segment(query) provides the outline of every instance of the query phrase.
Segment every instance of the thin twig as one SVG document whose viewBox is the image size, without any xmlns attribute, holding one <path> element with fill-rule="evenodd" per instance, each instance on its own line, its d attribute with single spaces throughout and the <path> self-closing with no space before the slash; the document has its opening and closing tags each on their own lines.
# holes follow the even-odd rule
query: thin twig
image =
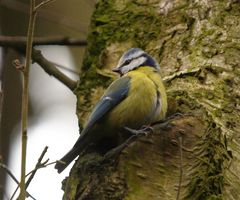
<svg viewBox="0 0 240 200">
<path fill-rule="evenodd" d="M 201 68 L 197 68 L 190 70 L 188 69 L 180 71 L 168 76 L 164 77 L 163 80 L 165 82 L 169 82 L 177 78 L 181 78 L 187 76 L 196 76 L 201 72 Z"/>
<path fill-rule="evenodd" d="M 35 10 L 36 11 L 42 7 L 52 2 L 53 1 L 55 0 L 46 0 L 44 1 L 43 1 L 36 6 L 35 7 L 34 11 Z"/>
<path fill-rule="evenodd" d="M 45 161 L 44 163 L 40 163 L 38 167 L 37 167 L 33 170 L 29 172 L 26 176 L 26 177 L 32 174 L 33 172 L 34 174 L 35 169 L 37 171 L 39 169 L 44 168 L 50 165 L 56 164 L 58 161 L 54 161 L 54 162 L 47 163 L 48 161 L 49 160 Z M 10 200 L 14 200 L 13 199 L 19 187 L 19 184 L 18 186 L 15 190 Z"/>
<path fill-rule="evenodd" d="M 35 168 L 32 172 L 26 183 L 26 189 L 28 187 L 35 175 L 38 169 L 38 166 L 41 165 L 42 160 L 47 151 L 48 147 L 46 146 L 40 156 L 37 163 L 36 162 Z"/>
<path fill-rule="evenodd" d="M 76 38 L 72 38 L 65 36 L 57 36 L 53 37 L 34 37 L 33 41 L 33 45 L 56 45 L 75 46 L 86 46 L 88 41 L 80 39 Z M 5 47 L 10 47 L 14 48 L 25 47 L 26 45 L 27 37 L 23 36 L 0 36 L 0 46 Z"/>
<path fill-rule="evenodd" d="M 0 164 L 0 168 L 4 169 L 9 176 L 13 179 L 15 183 L 19 184 L 19 182 L 12 172 L 11 172 L 5 164 L 1 163 Z"/>
<path fill-rule="evenodd" d="M 36 169 L 36 170 L 47 167 L 48 166 L 52 165 L 57 163 L 59 161 L 55 161 L 48 163 L 46 163 L 50 160 L 45 161 L 45 162 L 40 164 Z M 33 173 L 35 169 L 31 171 L 26 175 L 26 177 Z"/>
<path fill-rule="evenodd" d="M 18 185 L 12 195 L 10 199 L 10 200 L 14 200 L 13 199 L 19 188 L 19 185 Z"/>
<path fill-rule="evenodd" d="M 78 82 L 71 79 L 59 70 L 57 68 L 55 65 L 55 63 L 46 59 L 42 54 L 40 50 L 37 50 L 33 48 L 32 57 L 33 62 L 36 62 L 45 72 L 51 76 L 55 77 L 55 78 L 61 82 L 66 86 L 72 91 L 77 87 Z M 24 50 L 21 48 L 16 48 L 16 50 L 20 53 L 24 54 Z"/>
<path fill-rule="evenodd" d="M 32 47 L 33 38 L 35 21 L 36 19 L 36 14 L 38 14 L 34 11 L 35 5 L 35 0 L 31 0 L 30 3 L 30 14 L 29 21 L 27 38 L 26 53 L 26 61 L 25 68 L 23 72 L 23 84 L 22 105 L 22 127 L 21 125 L 22 131 L 22 148 L 21 169 L 21 173 L 20 192 L 19 199 L 21 200 L 25 200 L 26 196 L 25 173 L 26 175 L 26 162 L 27 142 L 27 137 L 28 117 L 28 109 L 29 79 L 29 72 L 31 63 Z"/>
<path fill-rule="evenodd" d="M 180 171 L 178 189 L 176 200 L 179 200 L 180 196 L 181 187 L 182 181 L 182 176 L 183 172 L 182 163 L 183 162 L 182 157 L 183 156 L 182 153 L 182 136 L 180 136 L 178 137 L 179 141 L 179 145 L 180 157 L 180 168 L 179 166 Z"/>
<path fill-rule="evenodd" d="M 13 179 L 15 183 L 19 186 L 20 184 L 16 177 L 14 175 L 6 165 L 2 163 L 0 163 L 0 168 L 4 169 L 9 176 Z M 27 192 L 27 196 L 28 196 L 35 200 L 35 198 Z"/>
<path fill-rule="evenodd" d="M 53 76 L 61 82 L 71 90 L 73 91 L 77 86 L 77 82 L 72 80 L 55 67 L 53 63 L 49 62 L 46 58 L 44 58 L 41 52 L 41 51 L 33 49 L 33 55 L 32 53 L 33 59 L 33 61 L 39 64 L 44 70 L 48 74 Z"/>
<path fill-rule="evenodd" d="M 26 183 L 26 190 L 32 180 L 34 176 L 35 175 L 39 165 L 40 165 L 43 158 L 47 151 L 48 147 L 46 146 L 42 152 L 38 160 L 38 162 L 37 162 L 35 167 L 33 171 L 32 169 L 31 173 L 28 173 L 26 176 L 26 177 L 31 174 L 31 175 L 28 179 Z M 12 200 L 14 197 L 19 188 L 19 185 L 18 185 L 11 197 L 10 200 Z"/>
</svg>

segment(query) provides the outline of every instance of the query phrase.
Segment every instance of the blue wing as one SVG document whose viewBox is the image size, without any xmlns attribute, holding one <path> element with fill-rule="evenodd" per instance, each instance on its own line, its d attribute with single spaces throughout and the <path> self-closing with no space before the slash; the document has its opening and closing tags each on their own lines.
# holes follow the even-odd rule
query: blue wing
<svg viewBox="0 0 240 200">
<path fill-rule="evenodd" d="M 87 136 L 89 132 L 93 127 L 98 122 L 105 117 L 106 114 L 124 99 L 126 98 L 129 90 L 130 84 L 129 85 L 130 79 L 130 77 L 123 77 L 113 82 L 106 91 L 102 98 L 100 100 L 95 107 L 90 117 L 86 126 L 83 130 L 80 136 L 76 142 L 71 150 L 60 159 L 63 162 L 56 162 L 58 163 L 54 166 L 58 171 L 58 173 L 61 173 L 79 154 L 88 142 L 88 138 Z"/>
<path fill-rule="evenodd" d="M 129 83 L 131 78 L 129 77 L 121 77 L 121 78 L 113 82 L 108 88 L 105 93 L 97 104 L 93 110 L 91 115 L 90 116 L 86 126 L 81 133 L 81 135 L 77 142 L 76 142 L 74 146 L 77 145 L 79 140 L 81 140 L 84 135 L 98 122 L 102 119 L 103 119 L 106 114 L 124 99 L 125 99 L 128 93 L 130 85 Z"/>
</svg>

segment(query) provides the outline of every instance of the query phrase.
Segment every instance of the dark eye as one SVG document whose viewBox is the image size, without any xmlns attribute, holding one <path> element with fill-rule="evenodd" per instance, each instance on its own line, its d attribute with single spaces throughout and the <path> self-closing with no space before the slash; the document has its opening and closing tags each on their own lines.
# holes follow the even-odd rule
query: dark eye
<svg viewBox="0 0 240 200">
<path fill-rule="evenodd" d="M 124 63 L 124 65 L 126 65 L 130 64 L 131 60 L 126 60 Z"/>
</svg>

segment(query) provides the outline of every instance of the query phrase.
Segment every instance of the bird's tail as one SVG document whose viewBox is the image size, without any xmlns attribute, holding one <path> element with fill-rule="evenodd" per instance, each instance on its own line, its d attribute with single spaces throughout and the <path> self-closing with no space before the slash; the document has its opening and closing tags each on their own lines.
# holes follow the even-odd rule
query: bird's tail
<svg viewBox="0 0 240 200">
<path fill-rule="evenodd" d="M 55 168 L 56 170 L 57 168 L 58 173 L 61 173 L 74 159 L 78 156 L 80 151 L 79 148 L 75 147 L 73 147 L 69 152 L 56 163 Z"/>
<path fill-rule="evenodd" d="M 60 173 L 76 158 L 85 148 L 88 143 L 89 139 L 88 134 L 85 134 L 88 129 L 84 129 L 81 134 L 80 136 L 70 151 L 66 154 L 56 163 L 55 168 L 56 170 L 57 168 L 58 173 Z"/>
</svg>

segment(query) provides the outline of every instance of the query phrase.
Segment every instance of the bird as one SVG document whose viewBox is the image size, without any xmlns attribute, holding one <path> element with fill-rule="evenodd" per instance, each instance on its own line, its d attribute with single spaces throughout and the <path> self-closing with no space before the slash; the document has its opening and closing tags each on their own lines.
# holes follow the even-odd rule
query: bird
<svg viewBox="0 0 240 200">
<path fill-rule="evenodd" d="M 59 174 L 78 156 L 91 144 L 96 144 L 104 147 L 106 141 L 110 143 L 119 136 L 116 132 L 121 132 L 122 128 L 126 127 L 137 130 L 144 126 L 149 126 L 154 122 L 162 120 L 165 118 L 167 110 L 167 97 L 166 92 L 160 73 L 160 66 L 156 60 L 156 59 L 151 56 L 143 50 L 139 48 L 129 48 L 121 57 L 118 62 L 117 67 L 112 70 L 120 75 L 119 78 L 112 82 L 94 108 L 87 121 L 79 137 L 71 150 L 56 163 L 55 167 Z M 110 140 L 105 139 L 110 137 Z"/>
</svg>

